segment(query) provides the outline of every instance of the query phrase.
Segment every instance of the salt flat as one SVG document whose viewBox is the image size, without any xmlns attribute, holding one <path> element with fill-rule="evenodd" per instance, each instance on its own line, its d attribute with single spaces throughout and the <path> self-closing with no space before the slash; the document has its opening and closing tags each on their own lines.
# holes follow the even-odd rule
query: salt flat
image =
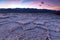
<svg viewBox="0 0 60 40">
<path fill-rule="evenodd" d="M 0 13 L 0 40 L 60 40 L 60 16 L 50 13 Z"/>
</svg>

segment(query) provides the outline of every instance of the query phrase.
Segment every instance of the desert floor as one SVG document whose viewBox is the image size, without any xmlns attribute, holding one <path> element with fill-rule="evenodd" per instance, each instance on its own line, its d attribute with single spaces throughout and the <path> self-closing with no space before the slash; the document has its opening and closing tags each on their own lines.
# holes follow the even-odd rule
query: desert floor
<svg viewBox="0 0 60 40">
<path fill-rule="evenodd" d="M 56 15 L 52 13 L 0 13 L 0 40 L 60 40 L 60 16 Z"/>
</svg>

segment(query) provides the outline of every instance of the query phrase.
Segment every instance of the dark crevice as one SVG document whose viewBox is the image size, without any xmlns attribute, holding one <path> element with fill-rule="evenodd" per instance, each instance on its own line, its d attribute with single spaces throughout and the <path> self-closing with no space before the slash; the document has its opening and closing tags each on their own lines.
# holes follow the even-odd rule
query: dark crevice
<svg viewBox="0 0 60 40">
<path fill-rule="evenodd" d="M 9 18 L 11 17 L 0 17 L 0 19 L 4 19 Z"/>
<path fill-rule="evenodd" d="M 47 40 L 49 40 L 48 36 L 46 39 Z"/>
</svg>

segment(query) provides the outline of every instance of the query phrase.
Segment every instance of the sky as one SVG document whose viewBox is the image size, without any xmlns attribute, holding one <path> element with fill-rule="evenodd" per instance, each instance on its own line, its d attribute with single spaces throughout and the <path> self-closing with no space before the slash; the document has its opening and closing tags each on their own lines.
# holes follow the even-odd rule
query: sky
<svg viewBox="0 0 60 40">
<path fill-rule="evenodd" d="M 32 8 L 43 9 L 47 9 L 56 10 L 60 10 L 60 0 L 0 0 L 0 8 Z"/>
</svg>

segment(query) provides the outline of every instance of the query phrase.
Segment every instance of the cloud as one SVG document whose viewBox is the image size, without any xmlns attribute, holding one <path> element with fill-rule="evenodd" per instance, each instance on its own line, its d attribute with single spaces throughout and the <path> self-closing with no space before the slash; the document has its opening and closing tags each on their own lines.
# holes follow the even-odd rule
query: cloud
<svg viewBox="0 0 60 40">
<path fill-rule="evenodd" d="M 3 7 L 10 7 L 8 6 L 13 7 L 11 6 L 15 7 L 13 6 L 18 7 L 25 7 L 32 8 L 30 7 L 35 8 L 51 8 L 56 7 L 60 7 L 59 3 L 60 5 L 60 0 L 0 0 L 0 8 Z M 57 8 L 55 9 L 60 9 L 58 8 Z"/>
</svg>

